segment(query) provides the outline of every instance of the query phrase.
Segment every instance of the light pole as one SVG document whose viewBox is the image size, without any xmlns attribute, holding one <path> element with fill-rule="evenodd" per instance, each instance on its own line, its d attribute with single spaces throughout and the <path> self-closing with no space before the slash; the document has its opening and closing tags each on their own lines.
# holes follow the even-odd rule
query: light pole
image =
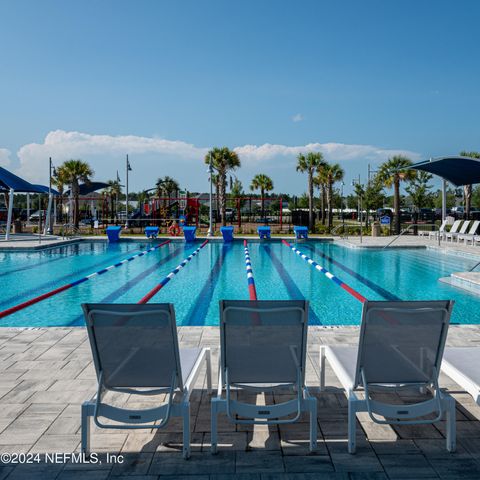
<svg viewBox="0 0 480 480">
<path fill-rule="evenodd" d="M 129 162 L 128 153 L 126 156 L 126 215 L 125 228 L 129 228 L 128 217 L 129 197 L 129 173 L 132 169 Z"/>
<path fill-rule="evenodd" d="M 209 167 L 207 171 L 209 174 L 210 189 L 209 200 L 209 228 L 207 234 L 208 238 L 209 237 L 213 236 L 213 224 L 212 207 L 213 185 L 212 180 L 213 170 L 212 155 L 210 151 L 209 160 Z"/>
<path fill-rule="evenodd" d="M 361 182 L 360 175 L 359 173 L 358 180 L 354 179 L 352 182 L 352 186 L 359 185 L 358 195 L 358 216 L 360 223 L 360 243 L 364 242 L 363 241 L 363 235 L 362 228 L 363 230 L 362 213 L 362 205 L 361 186 L 362 188 Z"/>
<path fill-rule="evenodd" d="M 342 230 L 344 236 L 345 234 L 345 227 L 344 208 L 344 186 L 345 184 L 342 180 L 341 185 L 341 208 L 342 226 Z"/>
</svg>

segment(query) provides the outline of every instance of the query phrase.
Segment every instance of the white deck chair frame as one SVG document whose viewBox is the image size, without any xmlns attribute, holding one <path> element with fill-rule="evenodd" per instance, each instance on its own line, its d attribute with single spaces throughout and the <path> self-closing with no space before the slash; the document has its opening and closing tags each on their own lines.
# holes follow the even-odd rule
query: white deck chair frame
<svg viewBox="0 0 480 480">
<path fill-rule="evenodd" d="M 445 240 L 448 241 L 449 238 L 453 243 L 453 240 L 457 238 L 458 235 L 462 235 L 466 233 L 467 230 L 470 223 L 470 221 L 469 220 L 463 221 L 463 223 L 460 228 L 461 221 L 463 220 L 458 220 L 452 225 L 452 229 L 448 232 L 444 233 Z M 454 228 L 456 223 L 458 228 Z"/>
<path fill-rule="evenodd" d="M 211 375 L 211 357 L 209 348 L 202 348 L 193 354 L 197 357 L 185 381 L 182 376 L 181 361 L 181 348 L 179 350 L 174 308 L 172 304 L 160 304 L 136 305 L 139 311 L 120 311 L 119 307 L 126 306 L 121 304 L 105 305 L 85 304 L 83 305 L 98 383 L 97 393 L 94 400 L 83 402 L 81 410 L 81 451 L 88 456 L 90 452 L 91 417 L 98 428 L 113 429 L 161 429 L 167 425 L 171 417 L 181 417 L 183 421 L 183 458 L 188 459 L 191 453 L 190 442 L 190 398 L 193 387 L 198 378 L 203 361 L 206 365 L 207 387 L 210 393 L 212 388 Z M 124 319 L 127 323 L 130 318 L 140 317 L 145 314 L 142 307 L 148 307 L 148 315 L 158 315 L 167 318 L 170 324 L 175 358 L 175 369 L 172 373 L 170 384 L 160 388 L 144 389 L 106 386 L 104 380 L 101 360 L 102 356 L 98 349 L 95 333 L 95 321 L 93 317 L 97 313 L 111 315 L 120 320 Z M 135 395 L 151 395 L 166 394 L 166 402 L 157 407 L 137 410 L 117 407 L 102 402 L 102 397 L 106 391 L 110 391 Z M 99 416 L 111 420 L 116 423 L 106 424 L 99 420 Z M 119 364 L 119 369 L 127 359 L 123 359 Z M 143 346 L 139 345 L 139 352 Z M 136 342 L 133 337 L 132 343 Z"/>
<path fill-rule="evenodd" d="M 432 231 L 424 230 L 419 230 L 418 232 L 419 236 L 428 236 L 430 240 L 430 238 L 438 238 L 438 235 L 442 235 L 447 225 L 448 221 L 444 220 L 441 225 L 440 224 L 439 230 Z"/>
<path fill-rule="evenodd" d="M 465 244 L 466 243 L 471 240 L 473 244 L 474 240 L 474 239 L 480 224 L 480 220 L 475 220 L 472 225 L 468 233 L 462 234 L 459 233 L 456 238 L 457 238 L 457 242 L 460 242 L 460 240 L 464 240 Z"/>
<path fill-rule="evenodd" d="M 261 301 L 250 302 L 240 301 L 220 301 L 220 315 L 221 319 L 220 328 L 221 348 L 220 353 L 217 397 L 212 399 L 211 408 L 211 453 L 216 454 L 218 445 L 217 419 L 218 413 L 225 413 L 231 422 L 235 424 L 262 425 L 270 425 L 287 424 L 296 422 L 302 413 L 306 412 L 310 414 L 310 451 L 314 451 L 317 446 L 317 399 L 311 396 L 305 384 L 305 369 L 308 322 L 308 301 L 265 301 L 270 305 L 278 304 L 278 307 L 262 308 Z M 299 359 L 295 353 L 294 356 L 298 361 L 296 365 L 296 380 L 290 383 L 271 384 L 271 379 L 266 378 L 260 383 L 231 383 L 229 379 L 228 366 L 225 361 L 226 337 L 225 328 L 227 320 L 226 315 L 233 310 L 250 315 L 266 313 L 281 313 L 297 311 L 301 314 L 302 322 L 302 347 Z M 231 387 L 241 390 L 259 393 L 272 391 L 287 388 L 296 393 L 296 399 L 278 404 L 258 405 L 240 402 L 231 398 Z M 246 307 L 247 303 L 252 303 L 256 307 Z M 225 399 L 221 396 L 225 389 Z M 284 418 L 293 414 L 294 418 Z M 243 418 L 238 420 L 237 415 Z M 299 303 L 304 304 L 299 307 Z M 280 324 L 277 328 L 282 328 Z"/>
<path fill-rule="evenodd" d="M 352 454 L 356 452 L 356 412 L 367 412 L 372 421 L 379 424 L 416 425 L 434 423 L 441 420 L 446 413 L 446 449 L 451 452 L 456 449 L 455 410 L 455 399 L 439 389 L 438 378 L 453 302 L 436 302 L 445 304 L 440 310 L 444 312 L 442 332 L 435 359 L 432 378 L 428 382 L 422 383 L 417 382 L 397 384 L 387 383 L 377 384 L 369 384 L 366 380 L 364 371 L 362 367 L 363 349 L 368 312 L 374 310 L 368 307 L 374 304 L 373 308 L 393 313 L 397 310 L 404 313 L 406 309 L 399 307 L 402 302 L 365 302 L 363 310 L 354 382 L 342 364 L 335 353 L 335 348 L 358 348 L 342 346 L 338 347 L 320 346 L 320 369 L 319 374 L 320 390 L 325 389 L 325 358 L 329 362 L 346 393 L 348 401 L 348 452 Z M 427 388 L 433 393 L 433 398 L 425 401 L 413 404 L 389 404 L 370 399 L 370 387 L 388 392 L 396 389 L 408 387 L 418 387 L 422 392 Z M 421 419 L 419 418 L 432 413 L 438 413 L 435 419 Z M 365 398 L 359 398 L 357 393 L 362 390 Z M 408 304 L 420 304 L 424 302 L 408 302 Z M 386 417 L 381 421 L 378 416 Z M 378 305 L 385 304 L 383 308 Z"/>
<path fill-rule="evenodd" d="M 442 362 L 441 370 L 467 392 L 471 395 L 475 402 L 480 406 L 480 375 L 477 373 L 480 362 L 480 347 L 447 347 L 445 350 L 445 355 Z"/>
</svg>

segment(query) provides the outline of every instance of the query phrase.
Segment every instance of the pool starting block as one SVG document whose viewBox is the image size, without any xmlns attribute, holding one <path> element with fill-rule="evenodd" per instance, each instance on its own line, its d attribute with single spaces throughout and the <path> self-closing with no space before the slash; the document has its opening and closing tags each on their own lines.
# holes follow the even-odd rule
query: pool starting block
<svg viewBox="0 0 480 480">
<path fill-rule="evenodd" d="M 159 227 L 155 226 L 147 226 L 145 229 L 145 234 L 147 238 L 151 238 L 156 239 L 159 233 Z"/>
<path fill-rule="evenodd" d="M 118 242 L 119 240 L 122 228 L 121 226 L 109 226 L 106 228 L 106 232 L 108 239 L 109 242 Z"/>
<path fill-rule="evenodd" d="M 256 228 L 260 239 L 270 239 L 271 237 L 271 230 L 269 226 L 260 226 Z"/>
<path fill-rule="evenodd" d="M 234 237 L 233 238 L 234 231 L 234 227 L 232 226 L 223 226 L 225 227 L 221 227 L 220 230 L 222 234 L 224 243 L 232 242 Z"/>
<path fill-rule="evenodd" d="M 294 226 L 294 231 L 296 240 L 301 240 L 308 239 L 308 228 L 305 226 Z"/>
<path fill-rule="evenodd" d="M 197 227 L 195 226 L 184 226 L 183 229 L 184 237 L 186 242 L 194 242 L 196 239 L 196 231 Z"/>
</svg>

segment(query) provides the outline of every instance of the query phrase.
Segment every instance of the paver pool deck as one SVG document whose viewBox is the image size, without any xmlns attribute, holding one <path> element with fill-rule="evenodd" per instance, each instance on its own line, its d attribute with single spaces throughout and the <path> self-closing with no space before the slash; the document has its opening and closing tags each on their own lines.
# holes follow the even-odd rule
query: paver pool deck
<svg viewBox="0 0 480 480">
<path fill-rule="evenodd" d="M 445 376 L 441 375 L 441 384 L 457 399 L 457 421 L 458 447 L 456 453 L 450 454 L 445 451 L 445 424 L 394 427 L 377 425 L 366 414 L 358 415 L 358 450 L 355 456 L 347 454 L 347 401 L 332 371 L 328 368 L 326 377 L 328 388 L 325 392 L 318 392 L 318 353 L 321 344 L 355 344 L 359 327 L 309 327 L 307 383 L 318 399 L 318 451 L 314 454 L 308 454 L 308 418 L 302 418 L 300 423 L 278 426 L 235 427 L 220 416 L 219 455 L 210 455 L 210 397 L 205 388 L 205 375 L 201 376 L 192 397 L 192 457 L 187 462 L 181 458 L 181 425 L 176 418 L 166 429 L 133 431 L 92 429 L 92 451 L 99 453 L 102 464 L 46 463 L 23 465 L 1 464 L 0 479 L 87 479 L 128 478 L 145 479 L 170 478 L 199 480 L 220 479 L 362 479 L 411 478 L 480 479 L 480 409 L 467 394 Z M 96 381 L 86 329 L 77 328 L 0 329 L 0 453 L 60 453 L 79 452 L 80 438 L 80 404 L 95 394 Z M 214 371 L 217 365 L 219 337 L 217 327 L 179 327 L 180 346 L 209 346 L 212 350 Z M 450 327 L 447 344 L 457 346 L 480 345 L 480 326 L 463 325 Z M 124 464 L 114 464 L 106 462 L 106 452 L 124 454 Z M 280 400 L 276 397 L 259 395 L 256 402 Z M 132 399 L 127 396 L 122 401 L 117 393 L 117 401 L 132 405 Z M 152 405 L 146 398 L 143 403 L 135 406 Z M 412 401 L 413 392 L 407 398 Z"/>
</svg>

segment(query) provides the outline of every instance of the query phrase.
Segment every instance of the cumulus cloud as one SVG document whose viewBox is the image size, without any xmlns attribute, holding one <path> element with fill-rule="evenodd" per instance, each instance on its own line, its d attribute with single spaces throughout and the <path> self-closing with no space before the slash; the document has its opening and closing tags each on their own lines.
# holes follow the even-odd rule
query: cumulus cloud
<svg viewBox="0 0 480 480">
<path fill-rule="evenodd" d="M 202 191 L 208 188 L 208 179 L 203 159 L 209 147 L 197 146 L 181 140 L 169 140 L 161 138 L 129 135 L 120 136 L 100 135 L 70 131 L 56 130 L 47 134 L 43 142 L 26 144 L 17 151 L 19 166 L 16 173 L 34 183 L 48 183 L 48 158 L 52 156 L 53 162 L 57 165 L 70 158 L 80 158 L 89 162 L 95 171 L 95 178 L 99 180 L 114 178 L 118 169 L 123 180 L 122 170 L 125 162 L 125 154 L 129 154 L 133 169 L 130 181 L 132 191 L 152 187 L 159 176 L 170 175 L 177 179 L 182 186 L 194 191 Z M 377 164 L 396 154 L 403 154 L 414 160 L 420 159 L 419 153 L 398 149 L 387 149 L 371 145 L 346 144 L 342 143 L 312 143 L 294 146 L 267 143 L 260 145 L 248 145 L 238 146 L 233 149 L 240 155 L 242 167 L 237 173 L 247 189 L 252 176 L 260 172 L 268 174 L 275 179 L 275 184 L 279 191 L 295 192 L 305 188 L 303 175 L 290 174 L 295 171 L 296 157 L 299 153 L 314 152 L 322 152 L 327 160 L 341 163 L 349 174 L 357 173 L 366 167 L 366 162 Z M 10 161 L 10 151 L 0 148 L 0 165 Z"/>
<path fill-rule="evenodd" d="M 297 122 L 301 122 L 304 118 L 302 114 L 300 113 L 295 114 L 292 118 L 292 121 L 296 123 Z"/>
<path fill-rule="evenodd" d="M 8 149 L 2 148 L 0 148 L 0 166 L 6 167 L 7 166 L 11 163 L 10 155 L 11 153 Z"/>
</svg>

